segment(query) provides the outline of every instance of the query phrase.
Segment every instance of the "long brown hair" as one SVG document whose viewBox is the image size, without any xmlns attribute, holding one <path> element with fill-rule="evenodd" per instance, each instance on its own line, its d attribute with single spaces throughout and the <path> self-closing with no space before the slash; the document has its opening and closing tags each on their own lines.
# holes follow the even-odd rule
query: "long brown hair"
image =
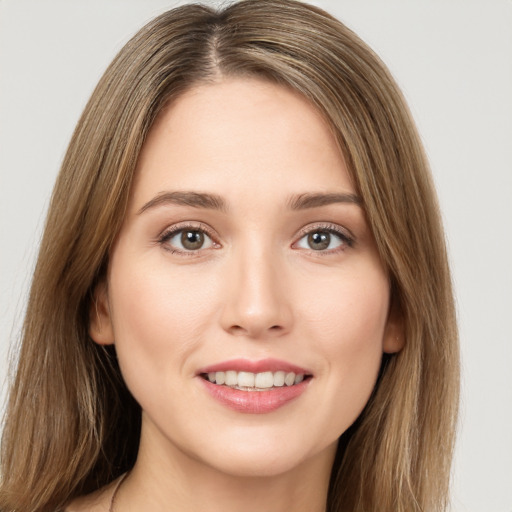
<svg viewBox="0 0 512 512">
<path fill-rule="evenodd" d="M 331 479 L 327 508 L 328 512 L 442 511 L 446 505 L 458 399 L 458 347 L 451 283 L 438 207 L 425 155 L 404 99 L 383 63 L 351 30 L 318 8 L 291 0 L 244 0 L 218 11 L 201 5 L 188 5 L 166 12 L 148 24 L 126 44 L 104 74 L 87 105 L 73 135 L 54 190 L 33 281 L 24 326 L 17 373 L 12 386 L 3 435 L 1 463 L 0 509 L 24 512 L 53 511 L 72 498 L 102 486 L 130 468 L 136 459 L 140 427 L 140 409 L 123 384 L 113 349 L 97 346 L 88 335 L 92 290 L 105 271 L 111 246 L 123 219 L 138 156 L 150 127 L 164 106 L 195 85 L 229 76 L 258 76 L 299 92 L 316 106 L 330 124 L 345 157 L 392 284 L 392 300 L 403 316 L 405 345 L 401 352 L 385 357 L 376 389 L 358 421 L 341 437 Z"/>
</svg>

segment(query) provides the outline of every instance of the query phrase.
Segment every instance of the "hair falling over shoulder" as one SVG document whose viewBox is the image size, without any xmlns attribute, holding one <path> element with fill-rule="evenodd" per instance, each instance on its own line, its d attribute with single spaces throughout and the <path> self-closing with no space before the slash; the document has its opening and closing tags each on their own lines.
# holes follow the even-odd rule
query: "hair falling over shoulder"
<svg viewBox="0 0 512 512">
<path fill-rule="evenodd" d="M 159 112 L 191 86 L 229 76 L 257 76 L 295 90 L 315 105 L 332 127 L 363 202 L 367 219 L 391 278 L 393 303 L 404 317 L 405 347 L 401 352 L 385 357 L 375 391 L 359 419 L 341 438 L 331 477 L 327 508 L 328 512 L 440 512 L 446 508 L 458 402 L 459 356 L 451 281 L 437 200 L 424 151 L 404 99 L 384 64 L 351 30 L 319 8 L 292 0 L 241 0 L 218 11 L 195 3 L 170 10 L 143 27 L 121 50 L 100 80 L 76 127 L 54 189 L 30 293 L 15 377 L 11 387 L 1 449 L 0 511 L 49 512 L 63 507 L 67 501 L 112 481 L 135 463 L 140 431 L 140 409 L 123 382 L 113 349 L 97 346 L 88 335 L 92 289 L 105 272 L 111 247 L 123 220 L 138 156 L 147 134 Z"/>
</svg>

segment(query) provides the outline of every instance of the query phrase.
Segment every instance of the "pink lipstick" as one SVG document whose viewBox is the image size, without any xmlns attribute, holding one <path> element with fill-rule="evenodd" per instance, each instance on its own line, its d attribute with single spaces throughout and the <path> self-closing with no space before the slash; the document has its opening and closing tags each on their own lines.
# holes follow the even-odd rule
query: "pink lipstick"
<svg viewBox="0 0 512 512">
<path fill-rule="evenodd" d="M 312 373 L 306 369 L 293 364 L 275 359 L 269 359 L 254 361 L 243 359 L 234 359 L 199 369 L 197 374 L 208 393 L 215 399 L 227 407 L 239 412 L 259 414 L 272 412 L 300 396 L 307 388 L 312 377 Z"/>
</svg>

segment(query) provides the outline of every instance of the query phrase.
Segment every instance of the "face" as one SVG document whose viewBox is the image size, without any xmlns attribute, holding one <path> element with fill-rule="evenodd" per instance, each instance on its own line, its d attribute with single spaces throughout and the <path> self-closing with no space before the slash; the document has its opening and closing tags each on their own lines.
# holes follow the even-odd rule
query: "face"
<svg viewBox="0 0 512 512">
<path fill-rule="evenodd" d="M 96 291 L 96 304 L 91 319 L 91 335 L 99 344 L 115 343 L 123 377 L 143 411 L 142 446 L 152 447 L 155 454 L 179 453 L 219 472 L 240 475 L 267 475 L 287 472 L 309 460 L 332 460 L 338 437 L 351 425 L 363 409 L 375 385 L 383 352 L 398 351 L 397 323 L 390 313 L 389 282 L 342 155 L 325 121 L 302 97 L 281 87 L 253 79 L 227 79 L 215 84 L 201 85 L 185 93 L 158 118 L 141 153 L 127 214 L 111 255 L 107 279 Z"/>
</svg>

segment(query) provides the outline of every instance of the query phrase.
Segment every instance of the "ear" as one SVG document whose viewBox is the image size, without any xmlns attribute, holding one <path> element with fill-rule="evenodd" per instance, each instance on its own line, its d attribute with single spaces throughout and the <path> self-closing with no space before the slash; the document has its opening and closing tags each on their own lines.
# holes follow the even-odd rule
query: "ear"
<svg viewBox="0 0 512 512">
<path fill-rule="evenodd" d="M 405 341 L 403 315 L 401 308 L 397 300 L 392 297 L 383 339 L 383 352 L 390 354 L 399 352 L 404 347 Z"/>
<path fill-rule="evenodd" d="M 89 313 L 89 335 L 95 342 L 101 345 L 109 345 L 114 343 L 114 335 L 108 298 L 108 292 L 106 280 L 104 279 L 99 283 L 97 284 L 94 290 Z"/>
</svg>

